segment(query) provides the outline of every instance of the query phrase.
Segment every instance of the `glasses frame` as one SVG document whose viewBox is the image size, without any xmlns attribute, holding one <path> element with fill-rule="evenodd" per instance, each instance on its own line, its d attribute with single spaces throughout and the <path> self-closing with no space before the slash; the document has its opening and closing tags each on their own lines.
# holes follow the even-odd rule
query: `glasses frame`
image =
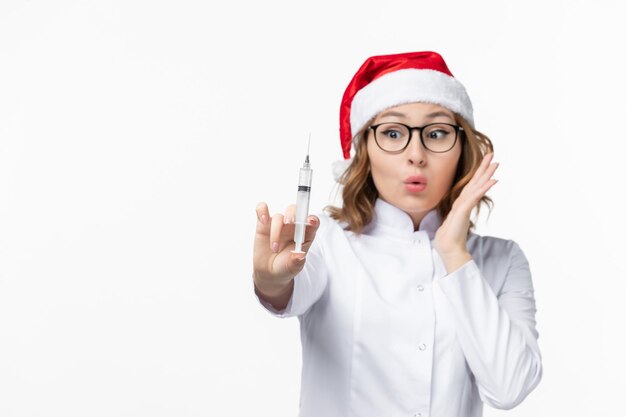
<svg viewBox="0 0 626 417">
<path fill-rule="evenodd" d="M 437 153 L 443 153 L 448 152 L 456 146 L 460 131 L 464 131 L 463 127 L 448 123 L 430 123 L 420 127 L 412 127 L 402 123 L 396 122 L 385 122 L 370 126 L 367 128 L 372 130 L 374 135 L 374 139 L 377 145 L 382 151 L 393 154 L 402 153 L 407 148 L 410 143 L 412 138 L 413 130 L 417 130 L 421 133 L 419 135 L 420 141 L 423 147 L 430 152 Z M 392 124 L 404 126 L 409 130 L 409 138 L 406 143 L 401 149 L 394 151 L 390 151 L 382 148 L 377 139 L 376 131 L 382 124 Z M 444 125 L 452 127 L 455 132 L 455 138 L 453 143 L 450 148 L 444 151 L 436 151 L 432 150 L 425 145 L 423 135 L 422 137 L 423 130 L 432 125 Z"/>
</svg>

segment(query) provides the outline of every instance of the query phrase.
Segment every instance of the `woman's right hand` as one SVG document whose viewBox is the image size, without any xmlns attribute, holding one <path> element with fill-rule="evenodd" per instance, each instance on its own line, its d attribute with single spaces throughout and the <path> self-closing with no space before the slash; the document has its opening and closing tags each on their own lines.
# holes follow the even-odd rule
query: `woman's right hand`
<svg viewBox="0 0 626 417">
<path fill-rule="evenodd" d="M 304 267 L 306 255 L 313 241 L 320 224 L 319 218 L 314 215 L 308 216 L 305 234 L 305 240 L 302 245 L 303 252 L 293 252 L 295 248 L 294 238 L 296 205 L 289 205 L 284 214 L 278 213 L 270 218 L 267 203 L 261 202 L 256 206 L 257 222 L 253 252 L 254 281 L 258 291 L 267 299 L 283 298 L 287 292 L 290 297 L 293 286 L 292 280 Z"/>
</svg>

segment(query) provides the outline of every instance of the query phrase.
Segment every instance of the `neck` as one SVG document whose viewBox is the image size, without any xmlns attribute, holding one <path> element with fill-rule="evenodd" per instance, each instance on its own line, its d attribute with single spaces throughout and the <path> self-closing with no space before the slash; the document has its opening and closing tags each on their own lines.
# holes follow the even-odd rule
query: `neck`
<svg viewBox="0 0 626 417">
<path fill-rule="evenodd" d="M 426 214 L 427 213 L 423 213 L 419 212 L 421 213 L 407 213 L 411 218 L 413 222 L 414 230 L 415 231 L 419 230 L 419 227 L 422 221 Z"/>
</svg>

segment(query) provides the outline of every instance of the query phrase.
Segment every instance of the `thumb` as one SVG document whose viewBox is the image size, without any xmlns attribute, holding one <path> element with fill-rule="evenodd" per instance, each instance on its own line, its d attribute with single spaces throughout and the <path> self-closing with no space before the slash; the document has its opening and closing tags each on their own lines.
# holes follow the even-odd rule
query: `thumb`
<svg viewBox="0 0 626 417">
<path fill-rule="evenodd" d="M 303 268 L 305 264 L 306 257 L 306 253 L 293 251 L 290 252 L 286 267 L 289 273 L 293 276 L 297 275 Z"/>
</svg>

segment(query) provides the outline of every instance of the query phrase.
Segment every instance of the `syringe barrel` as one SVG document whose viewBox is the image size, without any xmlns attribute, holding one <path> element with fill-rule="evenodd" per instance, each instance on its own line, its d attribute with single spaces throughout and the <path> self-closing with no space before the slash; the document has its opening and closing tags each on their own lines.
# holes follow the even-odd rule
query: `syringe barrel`
<svg viewBox="0 0 626 417">
<path fill-rule="evenodd" d="M 312 169 L 302 168 L 300 169 L 298 185 L 300 187 L 309 187 L 311 186 L 312 176 Z"/>
<path fill-rule="evenodd" d="M 310 192 L 306 191 L 298 191 L 297 195 L 296 208 L 295 225 L 295 229 L 294 242 L 304 242 L 304 235 L 306 223 L 306 219 L 308 216 L 309 205 L 310 199 Z"/>
<path fill-rule="evenodd" d="M 306 218 L 308 217 L 310 198 L 310 191 L 312 179 L 312 169 L 302 168 L 300 171 L 296 204 L 295 226 L 294 239 L 297 249 L 304 240 L 306 226 Z"/>
</svg>

